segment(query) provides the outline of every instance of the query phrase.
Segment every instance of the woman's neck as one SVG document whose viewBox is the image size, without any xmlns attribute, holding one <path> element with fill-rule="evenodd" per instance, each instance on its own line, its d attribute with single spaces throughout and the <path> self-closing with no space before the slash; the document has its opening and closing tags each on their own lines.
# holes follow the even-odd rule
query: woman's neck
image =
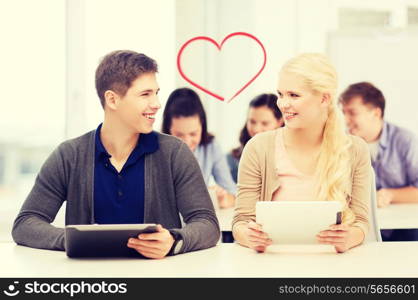
<svg viewBox="0 0 418 300">
<path fill-rule="evenodd" d="M 306 128 L 292 129 L 284 126 L 284 142 L 287 148 L 296 148 L 300 150 L 305 150 L 316 149 L 320 147 L 322 143 L 323 137 L 324 125 L 318 124 L 319 125 Z"/>
</svg>

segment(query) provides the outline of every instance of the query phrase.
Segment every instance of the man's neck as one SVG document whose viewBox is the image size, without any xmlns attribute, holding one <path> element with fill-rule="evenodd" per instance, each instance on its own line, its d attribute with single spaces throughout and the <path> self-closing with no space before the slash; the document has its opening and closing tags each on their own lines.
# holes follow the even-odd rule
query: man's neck
<svg viewBox="0 0 418 300">
<path fill-rule="evenodd" d="M 105 119 L 101 128 L 100 137 L 104 147 L 107 151 L 114 159 L 118 161 L 123 160 L 125 161 L 137 144 L 139 135 L 138 133 L 135 133 L 128 129 L 120 123 L 105 117 Z"/>
<path fill-rule="evenodd" d="M 383 119 L 379 121 L 381 122 L 377 122 L 374 127 L 369 136 L 365 137 L 365 141 L 368 143 L 373 143 L 377 142 L 380 138 L 383 129 L 384 123 Z"/>
</svg>

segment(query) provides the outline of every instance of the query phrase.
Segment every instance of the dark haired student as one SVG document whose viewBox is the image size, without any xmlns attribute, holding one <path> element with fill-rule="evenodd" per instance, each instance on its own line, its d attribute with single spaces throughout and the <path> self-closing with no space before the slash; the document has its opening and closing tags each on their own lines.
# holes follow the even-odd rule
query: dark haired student
<svg viewBox="0 0 418 300">
<path fill-rule="evenodd" d="M 264 93 L 257 96 L 250 101 L 248 114 L 246 122 L 240 133 L 239 142 L 240 142 L 240 146 L 232 150 L 227 156 L 227 161 L 230 168 L 231 174 L 235 182 L 237 182 L 238 167 L 242 152 L 247 142 L 258 133 L 276 129 L 284 125 L 284 121 L 282 115 L 276 103 L 278 98 L 275 94 L 268 94 Z"/>
<path fill-rule="evenodd" d="M 217 185 L 215 188 L 219 207 L 224 208 L 230 207 L 234 205 L 236 190 L 235 184 L 231 176 L 225 156 L 217 142 L 215 141 L 214 136 L 207 132 L 207 120 L 205 112 L 199 96 L 196 92 L 188 88 L 180 88 L 173 91 L 169 97 L 165 107 L 162 128 L 162 132 L 173 135 L 183 140 L 194 154 L 200 165 L 206 184 L 209 185 L 212 175 Z"/>
<path fill-rule="evenodd" d="M 62 204 L 66 201 L 66 224 L 85 224 L 158 223 L 159 231 L 129 239 L 126 246 L 134 249 L 147 258 L 162 258 L 166 256 L 212 247 L 218 242 L 220 235 L 218 221 L 197 161 L 185 143 L 171 136 L 154 132 L 153 125 L 156 113 L 161 107 L 157 96 L 159 89 L 156 79 L 157 65 L 155 61 L 145 55 L 131 51 L 115 51 L 104 57 L 96 71 L 96 89 L 104 110 L 104 121 L 98 128 L 79 137 L 64 142 L 50 155 L 38 174 L 35 184 L 23 205 L 14 223 L 12 234 L 16 243 L 30 247 L 61 250 L 65 249 L 64 230 L 50 224 L 54 219 Z M 183 228 L 180 218 L 181 214 L 185 224 Z"/>
</svg>

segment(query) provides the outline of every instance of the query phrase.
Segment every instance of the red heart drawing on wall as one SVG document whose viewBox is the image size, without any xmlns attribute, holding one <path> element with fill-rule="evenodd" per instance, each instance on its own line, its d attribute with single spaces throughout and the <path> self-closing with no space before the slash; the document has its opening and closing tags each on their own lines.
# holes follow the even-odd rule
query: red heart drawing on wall
<svg viewBox="0 0 418 300">
<path fill-rule="evenodd" d="M 263 62 L 261 67 L 256 74 L 235 93 L 227 102 L 231 101 L 237 96 L 255 80 L 261 73 L 265 67 L 266 63 L 266 52 L 264 47 L 262 43 L 254 36 L 248 33 L 244 32 L 236 32 L 230 34 L 224 38 L 220 45 L 216 41 L 209 37 L 203 36 L 194 37 L 183 44 L 177 55 L 177 67 L 181 76 L 188 82 L 192 85 L 206 93 L 216 98 L 221 101 L 226 100 L 222 96 L 215 93 L 195 82 L 186 75 L 183 70 L 181 64 L 181 60 L 183 52 L 187 46 L 196 41 L 201 40 L 209 42 L 216 46 L 219 51 L 221 51 L 223 46 L 226 41 L 232 37 L 237 36 L 243 36 L 251 39 L 255 41 L 261 48 L 263 52 Z"/>
</svg>

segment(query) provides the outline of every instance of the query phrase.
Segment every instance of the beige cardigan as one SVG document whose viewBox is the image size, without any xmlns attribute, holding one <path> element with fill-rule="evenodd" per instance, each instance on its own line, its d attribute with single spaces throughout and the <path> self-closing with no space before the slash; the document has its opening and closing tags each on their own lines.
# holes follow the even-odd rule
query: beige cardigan
<svg viewBox="0 0 418 300">
<path fill-rule="evenodd" d="M 276 173 L 274 160 L 276 151 L 276 135 L 280 129 L 259 133 L 248 142 L 245 147 L 239 164 L 238 177 L 238 191 L 236 200 L 235 213 L 232 225 L 234 231 L 235 227 L 240 224 L 245 224 L 250 221 L 255 221 L 255 205 L 257 201 L 271 201 L 273 193 L 280 185 L 278 177 Z M 351 188 L 351 197 L 347 196 L 348 204 L 345 209 L 354 212 L 355 220 L 352 225 L 361 228 L 366 236 L 369 228 L 369 214 L 371 194 L 371 166 L 369 150 L 367 144 L 360 137 L 350 136 L 352 139 L 352 143 L 350 151 L 352 155 Z"/>
</svg>

